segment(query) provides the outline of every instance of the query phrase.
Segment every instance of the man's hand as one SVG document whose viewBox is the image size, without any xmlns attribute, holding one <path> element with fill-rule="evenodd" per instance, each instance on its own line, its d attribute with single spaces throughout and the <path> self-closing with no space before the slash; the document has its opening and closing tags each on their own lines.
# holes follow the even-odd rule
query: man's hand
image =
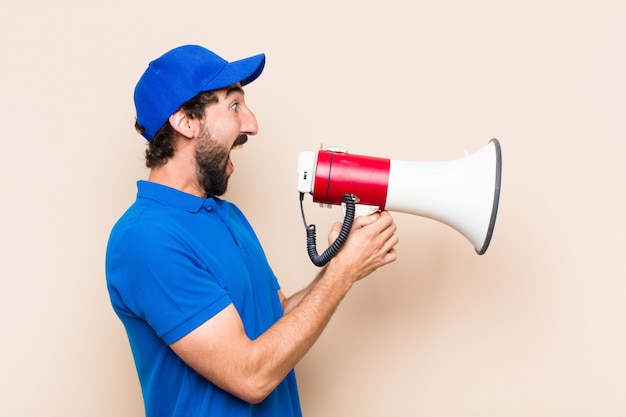
<svg viewBox="0 0 626 417">
<path fill-rule="evenodd" d="M 392 216 L 386 211 L 365 216 L 355 217 L 352 230 L 345 244 L 330 262 L 329 267 L 337 272 L 341 271 L 341 275 L 350 277 L 353 283 L 365 277 L 382 266 L 395 261 L 398 257 L 394 248 L 399 241 L 395 233 L 397 228 Z M 333 242 L 341 229 L 341 223 L 334 223 L 329 234 L 329 242 Z"/>
</svg>

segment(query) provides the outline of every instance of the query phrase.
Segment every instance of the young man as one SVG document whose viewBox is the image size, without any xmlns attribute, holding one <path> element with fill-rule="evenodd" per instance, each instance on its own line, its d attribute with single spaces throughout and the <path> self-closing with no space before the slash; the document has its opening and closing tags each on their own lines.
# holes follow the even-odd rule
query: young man
<svg viewBox="0 0 626 417">
<path fill-rule="evenodd" d="M 256 236 L 243 214 L 235 205 L 220 198 L 234 169 L 229 155 L 232 148 L 244 144 L 258 129 L 256 118 L 246 104 L 242 87 L 256 79 L 264 68 L 265 58 L 263 54 L 229 63 L 204 47 L 187 45 L 172 50 L 150 63 L 135 89 L 136 127 L 147 140 L 146 163 L 150 170 L 148 181 L 138 181 L 138 198 L 113 227 L 107 250 L 106 265 L 107 283 L 112 305 L 127 331 L 142 389 L 147 417 L 166 416 L 301 416 L 301 411 L 293 368 L 318 338 L 340 302 L 354 283 L 380 267 L 395 260 L 396 226 L 387 212 L 355 218 L 352 232 L 344 246 L 308 287 L 288 298 L 283 295 Z M 337 223 L 330 231 L 328 240 L 333 241 L 341 227 Z"/>
</svg>

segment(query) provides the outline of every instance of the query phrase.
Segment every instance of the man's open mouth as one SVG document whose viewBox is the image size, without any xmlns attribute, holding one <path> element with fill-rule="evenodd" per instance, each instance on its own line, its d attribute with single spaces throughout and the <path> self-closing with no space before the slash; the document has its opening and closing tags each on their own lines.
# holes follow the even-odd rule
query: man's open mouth
<svg viewBox="0 0 626 417">
<path fill-rule="evenodd" d="M 248 139 L 247 135 L 239 135 L 236 139 L 231 148 L 232 149 L 239 147 L 246 143 Z"/>
</svg>

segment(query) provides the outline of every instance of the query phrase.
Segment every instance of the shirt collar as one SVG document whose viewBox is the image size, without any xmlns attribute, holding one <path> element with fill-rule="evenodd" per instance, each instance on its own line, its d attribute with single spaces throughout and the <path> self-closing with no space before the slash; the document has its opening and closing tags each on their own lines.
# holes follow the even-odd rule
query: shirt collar
<svg viewBox="0 0 626 417">
<path fill-rule="evenodd" d="M 217 207 L 221 201 L 215 197 L 207 198 L 203 198 L 160 184 L 140 179 L 137 183 L 138 190 L 137 197 L 151 199 L 167 206 L 187 211 L 193 213 L 197 212 L 204 208 L 210 210 Z"/>
</svg>

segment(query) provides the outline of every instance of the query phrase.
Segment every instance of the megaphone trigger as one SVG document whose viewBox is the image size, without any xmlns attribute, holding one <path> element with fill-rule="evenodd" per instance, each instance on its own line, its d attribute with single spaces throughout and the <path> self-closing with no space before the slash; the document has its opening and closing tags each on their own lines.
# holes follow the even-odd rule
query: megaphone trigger
<svg viewBox="0 0 626 417">
<path fill-rule="evenodd" d="M 361 216 L 365 216 L 373 214 L 380 211 L 380 209 L 378 206 L 355 203 L 355 217 Z M 347 204 L 343 203 L 341 204 L 343 215 L 344 213 L 344 217 L 346 213 L 346 205 Z"/>
</svg>

